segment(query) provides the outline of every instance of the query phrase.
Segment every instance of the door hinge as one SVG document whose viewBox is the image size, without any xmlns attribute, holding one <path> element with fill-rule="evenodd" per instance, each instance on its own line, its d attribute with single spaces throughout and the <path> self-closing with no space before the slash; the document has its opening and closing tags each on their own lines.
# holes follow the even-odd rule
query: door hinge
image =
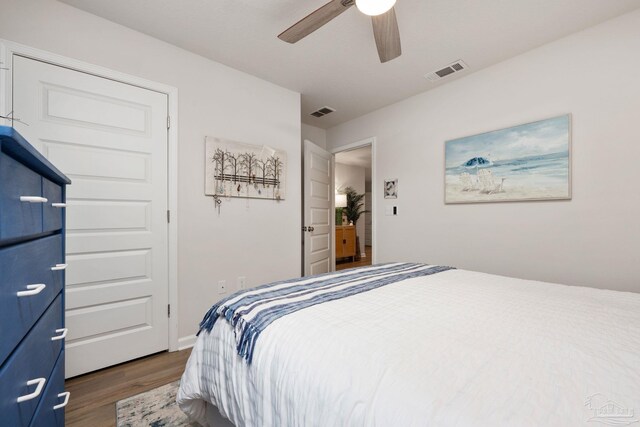
<svg viewBox="0 0 640 427">
<path fill-rule="evenodd" d="M 171 122 L 170 121 L 170 116 L 167 116 L 167 129 L 170 129 Z"/>
<path fill-rule="evenodd" d="M 170 210 L 167 210 L 167 222 L 170 223 Z"/>
<path fill-rule="evenodd" d="M 171 313 L 170 308 L 170 304 L 168 304 L 167 309 L 167 314 L 169 318 Z"/>
</svg>

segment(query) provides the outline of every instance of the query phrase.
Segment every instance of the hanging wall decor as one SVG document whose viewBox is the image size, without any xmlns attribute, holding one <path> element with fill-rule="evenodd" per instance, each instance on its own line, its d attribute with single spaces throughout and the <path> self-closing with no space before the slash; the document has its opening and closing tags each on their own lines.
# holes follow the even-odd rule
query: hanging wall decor
<svg viewBox="0 0 640 427">
<path fill-rule="evenodd" d="M 206 137 L 205 142 L 206 171 L 205 194 L 216 197 L 233 197 L 281 200 L 285 199 L 286 168 L 287 170 L 286 152 L 265 146 L 246 144 L 214 137 Z"/>
<path fill-rule="evenodd" d="M 571 199 L 571 117 L 569 114 L 556 117 L 466 137 L 445 141 L 445 203 L 466 203 Z"/>
<path fill-rule="evenodd" d="M 397 199 L 398 189 L 398 179 L 385 179 L 384 182 L 384 198 L 387 199 Z"/>
</svg>

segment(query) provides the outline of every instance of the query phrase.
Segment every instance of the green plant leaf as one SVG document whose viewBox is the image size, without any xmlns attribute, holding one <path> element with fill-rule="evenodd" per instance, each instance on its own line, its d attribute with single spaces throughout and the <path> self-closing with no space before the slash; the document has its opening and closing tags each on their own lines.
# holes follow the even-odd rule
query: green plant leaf
<svg viewBox="0 0 640 427">
<path fill-rule="evenodd" d="M 344 189 L 344 193 L 347 197 L 347 205 L 344 209 L 348 221 L 352 221 L 355 226 L 358 220 L 362 214 L 370 212 L 364 209 L 364 204 L 363 200 L 366 194 L 358 194 L 356 190 L 349 186 Z"/>
</svg>

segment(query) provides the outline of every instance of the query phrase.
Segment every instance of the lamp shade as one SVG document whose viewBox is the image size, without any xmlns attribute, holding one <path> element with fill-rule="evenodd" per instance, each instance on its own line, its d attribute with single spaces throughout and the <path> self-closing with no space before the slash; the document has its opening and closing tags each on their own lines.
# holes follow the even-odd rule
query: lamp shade
<svg viewBox="0 0 640 427">
<path fill-rule="evenodd" d="M 335 207 L 339 207 L 343 208 L 347 206 L 347 195 L 345 194 L 336 194 L 335 197 Z"/>
<path fill-rule="evenodd" d="M 358 9 L 363 13 L 370 16 L 376 16 L 384 13 L 391 9 L 395 4 L 397 0 L 356 0 L 355 2 Z"/>
</svg>

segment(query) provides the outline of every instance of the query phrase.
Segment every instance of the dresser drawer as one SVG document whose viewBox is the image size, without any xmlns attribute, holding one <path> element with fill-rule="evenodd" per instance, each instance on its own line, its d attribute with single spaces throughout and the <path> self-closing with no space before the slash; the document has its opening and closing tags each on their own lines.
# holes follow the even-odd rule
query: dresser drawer
<svg viewBox="0 0 640 427">
<path fill-rule="evenodd" d="M 64 274 L 62 270 L 50 270 L 56 265 L 62 263 L 63 258 L 62 249 L 62 239 L 61 235 L 56 235 L 0 249 L 0 337 L 0 365 L 11 352 L 62 289 Z M 18 296 L 18 292 L 29 291 L 28 285 L 40 285 L 30 291 L 35 292 L 42 288 L 38 293 L 32 295 Z"/>
<path fill-rule="evenodd" d="M 43 205 L 43 232 L 60 230 L 62 227 L 62 221 L 63 207 L 60 205 L 63 203 L 62 190 L 61 186 L 52 182 L 45 178 L 42 178 L 42 189 L 43 197 L 48 200 Z"/>
<path fill-rule="evenodd" d="M 65 407 L 70 396 L 64 390 L 64 351 L 62 351 L 44 390 L 42 397 L 33 417 L 30 425 L 34 427 L 64 427 Z"/>
<path fill-rule="evenodd" d="M 63 327 L 62 295 L 58 295 L 56 299 L 17 348 L 7 360 L 0 370 L 0 414 L 2 414 L 2 425 L 13 426 L 28 426 L 41 398 L 55 363 L 63 347 L 64 340 L 58 340 L 52 341 L 52 337 L 58 336 L 57 330 Z M 19 397 L 27 397 L 38 389 L 38 384 L 28 384 L 28 382 L 39 380 L 42 386 L 38 395 L 18 403 Z"/>
<path fill-rule="evenodd" d="M 20 201 L 21 196 L 42 197 L 42 180 L 40 175 L 5 154 L 0 153 L 0 200 L 0 242 L 42 232 L 42 202 L 37 202 Z"/>
</svg>

